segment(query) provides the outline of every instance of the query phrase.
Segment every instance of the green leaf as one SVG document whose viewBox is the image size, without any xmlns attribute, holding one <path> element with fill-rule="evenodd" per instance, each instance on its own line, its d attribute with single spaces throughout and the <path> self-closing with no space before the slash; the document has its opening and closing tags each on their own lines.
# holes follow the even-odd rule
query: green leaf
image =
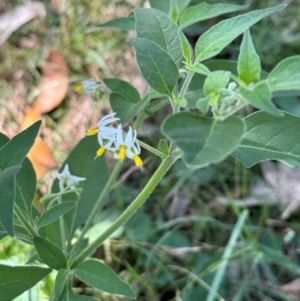
<svg viewBox="0 0 300 301">
<path fill-rule="evenodd" d="M 187 102 L 186 98 L 182 97 L 177 97 L 179 98 L 174 98 L 174 102 L 179 105 L 179 106 L 183 108 L 187 107 Z"/>
<path fill-rule="evenodd" d="M 56 276 L 55 281 L 55 285 L 54 289 L 55 297 L 57 300 L 63 293 L 64 289 L 69 273 L 69 271 L 65 269 L 60 269 L 62 270 L 59 270 Z"/>
<path fill-rule="evenodd" d="M 204 94 L 207 96 L 212 93 L 215 94 L 219 94 L 220 92 L 219 90 L 222 88 L 228 87 L 227 86 L 230 80 L 230 72 L 226 71 L 215 71 L 211 73 L 210 73 L 205 80 L 203 88 L 204 90 Z"/>
<path fill-rule="evenodd" d="M 1 301 L 10 301 L 37 284 L 41 280 L 45 277 L 52 271 L 51 269 L 32 266 L 18 266 L 14 267 L 0 264 L 0 291 Z"/>
<path fill-rule="evenodd" d="M 113 111 L 117 113 L 115 117 L 119 117 L 122 124 L 124 124 L 128 122 L 135 117 L 138 113 L 140 109 L 146 105 L 149 99 L 148 95 L 145 96 L 145 98 L 137 103 L 133 103 L 133 102 L 123 97 L 123 95 L 115 93 L 111 93 L 109 97 L 110 103 Z"/>
<path fill-rule="evenodd" d="M 260 59 L 258 55 L 255 50 L 250 33 L 249 29 L 246 29 L 240 49 L 240 53 L 238 59 L 238 71 L 239 77 L 242 81 L 248 85 L 257 82 L 260 78 L 261 68 Z"/>
<path fill-rule="evenodd" d="M 199 63 L 197 63 L 190 65 L 186 65 L 186 68 L 189 70 L 196 72 L 196 73 L 201 74 L 207 76 L 211 73 L 209 69 L 203 64 Z"/>
<path fill-rule="evenodd" d="M 149 0 L 151 7 L 161 11 L 167 15 L 169 14 L 170 8 L 170 4 L 171 0 L 163 0 L 165 1 L 157 0 Z"/>
<path fill-rule="evenodd" d="M 262 161 L 269 160 L 278 160 L 295 167 L 300 167 L 300 118 L 286 113 L 282 116 L 275 116 L 263 111 L 259 111 L 247 116 L 245 119 L 247 129 L 243 137 L 235 151 L 231 154 L 235 157 L 247 167 L 250 167 Z"/>
<path fill-rule="evenodd" d="M 63 269 L 67 267 L 67 261 L 65 256 L 63 252 L 59 247 L 48 240 L 42 237 L 34 237 L 33 240 L 34 245 L 41 260 L 50 267 L 57 270 Z"/>
<path fill-rule="evenodd" d="M 22 164 L 22 166 L 16 177 L 16 197 L 15 202 L 25 215 L 32 224 L 32 202 L 34 198 L 36 191 L 36 174 L 31 161 L 26 157 Z"/>
<path fill-rule="evenodd" d="M 107 22 L 95 25 L 97 27 L 111 27 L 118 28 L 126 30 L 135 30 L 135 20 L 134 16 L 128 16 L 130 17 L 126 17 L 114 19 Z"/>
<path fill-rule="evenodd" d="M 71 202 L 67 201 L 60 204 L 58 204 L 43 212 L 41 216 L 40 216 L 38 220 L 37 227 L 40 228 L 52 223 L 57 220 L 62 216 L 74 208 L 76 204 L 76 202 Z"/>
<path fill-rule="evenodd" d="M 8 142 L 9 142 L 10 139 L 5 135 L 2 133 L 0 133 L 0 149 Z"/>
<path fill-rule="evenodd" d="M 104 78 L 103 81 L 112 92 L 115 93 L 122 95 L 124 98 L 134 103 L 138 103 L 141 99 L 141 98 L 138 91 L 130 84 L 125 81 L 115 78 Z"/>
<path fill-rule="evenodd" d="M 12 237 L 14 236 L 14 228 L 13 224 L 14 220 L 14 213 L 13 211 L 15 199 L 16 181 L 16 175 L 19 171 L 20 167 L 21 166 L 17 165 L 15 166 L 11 166 L 0 172 L 0 222 L 3 226 L 8 234 Z"/>
<path fill-rule="evenodd" d="M 252 105 L 255 107 L 265 111 L 273 115 L 281 116 L 284 114 L 279 110 L 278 110 L 271 100 L 271 92 L 266 81 L 261 81 L 254 86 L 250 88 L 248 88 L 240 86 L 238 90 L 242 97 Z"/>
<path fill-rule="evenodd" d="M 193 51 L 191 46 L 189 42 L 184 33 L 180 30 L 178 31 L 178 35 L 181 46 L 182 53 L 185 60 L 189 65 L 192 62 L 193 58 Z"/>
<path fill-rule="evenodd" d="M 196 107 L 198 108 L 201 113 L 206 114 L 208 111 L 209 107 L 209 103 L 211 99 L 212 96 L 210 95 L 207 96 L 203 98 L 200 98 L 196 103 Z"/>
<path fill-rule="evenodd" d="M 155 43 L 149 40 L 142 38 L 135 38 L 130 40 L 131 44 L 133 45 L 136 51 L 137 61 L 142 74 L 145 79 L 150 86 L 151 87 L 158 92 L 164 94 L 171 96 L 173 89 L 177 83 L 179 75 L 177 67 L 174 61 L 170 55 L 163 49 Z"/>
<path fill-rule="evenodd" d="M 168 143 L 165 141 L 167 140 L 161 139 L 159 143 L 159 148 L 161 152 L 167 156 L 167 154 L 168 156 L 170 151 Z"/>
<path fill-rule="evenodd" d="M 163 133 L 169 137 L 173 141 L 175 145 L 182 149 L 184 153 L 183 158 L 187 165 L 191 168 L 199 168 L 207 166 L 210 164 L 219 162 L 229 155 L 239 142 L 244 132 L 244 122 L 238 116 L 232 116 L 223 121 L 215 119 L 204 117 L 188 112 L 181 112 L 168 117 L 162 126 Z"/>
<path fill-rule="evenodd" d="M 300 71 L 299 73 L 300 65 L 300 55 L 289 57 L 283 60 L 272 70 L 268 76 L 267 81 L 270 87 L 271 91 L 292 90 L 300 90 Z"/>
<path fill-rule="evenodd" d="M 241 10 L 245 9 L 249 6 L 245 5 L 225 4 L 226 3 L 209 4 L 204 2 L 197 5 L 192 6 L 186 9 L 182 14 L 179 22 L 180 28 L 184 28 L 189 26 L 200 21 L 206 20 L 224 14 Z"/>
<path fill-rule="evenodd" d="M 112 269 L 99 261 L 94 259 L 90 259 L 83 262 L 78 265 L 75 269 L 75 275 L 81 280 L 87 284 L 98 289 L 114 294 L 118 294 L 123 295 L 127 297 L 134 298 L 136 297 L 136 295 L 129 285 L 122 280 Z"/>
<path fill-rule="evenodd" d="M 176 5 L 178 8 L 179 12 L 180 12 L 192 1 L 190 0 L 151 0 L 149 1 L 151 6 L 151 7 L 159 10 L 165 13 L 166 15 L 170 14 L 172 6 L 174 7 Z"/>
<path fill-rule="evenodd" d="M 28 152 L 32 146 L 38 133 L 42 121 L 38 121 L 14 137 L 3 146 L 0 150 L 0 170 L 12 166 L 21 164 L 25 158 Z"/>
<path fill-rule="evenodd" d="M 157 44 L 163 49 L 171 56 L 178 67 L 182 66 L 182 54 L 180 41 L 178 35 L 179 28 L 167 15 L 158 10 L 154 9 L 137 8 L 134 11 L 136 22 L 136 26 L 137 38 L 143 38 L 151 41 Z"/>
<path fill-rule="evenodd" d="M 259 21 L 263 18 L 271 14 L 283 9 L 287 6 L 283 4 L 284 5 L 280 5 L 260 10 L 254 11 L 225 20 L 220 22 L 201 35 L 196 44 L 196 49 L 195 47 L 196 55 L 196 62 L 202 61 L 212 57 L 216 55 L 220 52 L 231 42 L 238 36 L 244 32 L 248 28 Z"/>
</svg>

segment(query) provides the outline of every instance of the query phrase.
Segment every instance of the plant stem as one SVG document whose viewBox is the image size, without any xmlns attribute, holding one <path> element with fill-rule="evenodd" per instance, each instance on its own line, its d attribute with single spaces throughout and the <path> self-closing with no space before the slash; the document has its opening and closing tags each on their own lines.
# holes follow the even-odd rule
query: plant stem
<svg viewBox="0 0 300 301">
<path fill-rule="evenodd" d="M 114 169 L 110 177 L 102 191 L 90 215 L 83 228 L 78 239 L 73 248 L 73 250 L 76 250 L 80 245 L 84 237 L 84 236 L 90 227 L 103 204 L 106 199 L 107 196 L 119 173 L 122 165 L 122 162 L 119 160 Z"/>
<path fill-rule="evenodd" d="M 67 243 L 65 228 L 64 220 L 63 216 L 60 216 L 59 221 L 61 233 L 61 238 L 62 246 L 64 254 L 67 254 L 67 250 L 66 241 Z M 61 204 L 62 203 L 62 199 L 61 195 L 58 199 L 58 204 Z"/>
<path fill-rule="evenodd" d="M 34 229 L 31 225 L 27 220 L 27 219 L 17 205 L 14 205 L 14 211 L 17 216 L 23 224 L 24 226 L 30 234 L 34 237 L 38 236 L 38 235 Z"/>
<path fill-rule="evenodd" d="M 154 174 L 140 193 L 124 212 L 123 212 L 115 222 L 90 245 L 83 250 L 74 260 L 72 267 L 73 268 L 75 267 L 98 248 L 107 238 L 125 223 L 129 220 L 134 213 L 141 207 L 163 177 L 173 164 L 181 157 L 182 153 L 180 149 L 175 149 L 166 160 L 163 161 Z"/>
<path fill-rule="evenodd" d="M 184 82 L 179 93 L 178 97 L 184 97 L 184 96 L 186 93 L 191 81 L 193 77 L 195 72 L 189 70 L 187 73 L 187 77 L 186 77 Z"/>
<path fill-rule="evenodd" d="M 138 140 L 138 142 L 142 148 L 143 147 L 145 149 L 146 149 L 156 155 L 162 158 L 162 159 L 166 158 L 166 155 L 152 147 L 145 143 L 140 140 Z"/>
</svg>

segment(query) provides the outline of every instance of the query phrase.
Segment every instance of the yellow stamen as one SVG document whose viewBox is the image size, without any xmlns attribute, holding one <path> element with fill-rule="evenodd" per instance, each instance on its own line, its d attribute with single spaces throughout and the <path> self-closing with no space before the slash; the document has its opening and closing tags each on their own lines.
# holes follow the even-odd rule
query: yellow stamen
<svg viewBox="0 0 300 301">
<path fill-rule="evenodd" d="M 90 128 L 92 129 L 88 129 L 87 134 L 87 136 L 89 136 L 97 134 L 99 131 L 99 129 L 97 128 Z"/>
<path fill-rule="evenodd" d="M 119 151 L 119 157 L 122 162 L 125 158 L 126 154 L 126 149 L 127 147 L 123 145 L 121 145 Z"/>
<path fill-rule="evenodd" d="M 83 91 L 83 86 L 81 85 L 79 85 L 75 87 L 75 92 L 79 93 L 79 92 Z"/>
<path fill-rule="evenodd" d="M 98 157 L 102 155 L 105 151 L 105 149 L 103 146 L 101 147 L 97 150 L 96 157 Z"/>
<path fill-rule="evenodd" d="M 141 158 L 137 155 L 138 156 L 134 156 L 133 159 L 135 163 L 135 165 L 139 167 L 143 166 L 143 162 Z"/>
</svg>

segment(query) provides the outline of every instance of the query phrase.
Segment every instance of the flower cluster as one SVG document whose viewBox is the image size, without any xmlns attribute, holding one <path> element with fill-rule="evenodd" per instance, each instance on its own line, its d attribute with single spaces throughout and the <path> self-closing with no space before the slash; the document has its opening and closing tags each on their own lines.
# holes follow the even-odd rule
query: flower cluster
<svg viewBox="0 0 300 301">
<path fill-rule="evenodd" d="M 89 129 L 87 132 L 87 135 L 98 135 L 98 140 L 100 147 L 96 153 L 96 157 L 100 156 L 107 150 L 114 152 L 114 157 L 122 161 L 127 157 L 134 161 L 137 166 L 142 167 L 143 163 L 139 155 L 141 151 L 140 147 L 136 139 L 138 133 L 130 127 L 126 134 L 122 129 L 122 125 L 118 125 L 118 127 L 114 128 L 109 126 L 110 124 L 119 120 L 119 118 L 114 117 L 116 113 L 111 113 L 101 119 L 98 123 L 96 128 Z"/>
</svg>

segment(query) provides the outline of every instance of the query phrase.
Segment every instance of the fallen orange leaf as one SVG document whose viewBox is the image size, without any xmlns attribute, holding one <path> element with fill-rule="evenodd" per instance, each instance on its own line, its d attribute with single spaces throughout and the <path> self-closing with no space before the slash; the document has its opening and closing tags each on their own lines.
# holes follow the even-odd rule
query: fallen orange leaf
<svg viewBox="0 0 300 301">
<path fill-rule="evenodd" d="M 36 173 L 38 180 L 46 172 L 50 169 L 54 167 L 56 163 L 48 146 L 39 138 L 37 138 L 34 144 L 27 155 L 32 163 Z M 40 105 L 37 101 L 32 107 L 27 107 L 25 110 L 24 118 L 20 126 L 21 130 L 25 129 L 41 118 L 41 112 Z"/>
<path fill-rule="evenodd" d="M 32 163 L 36 173 L 37 177 L 37 179 L 41 178 L 42 175 L 50 169 L 54 168 L 56 164 L 56 163 L 48 146 L 39 138 L 37 138 L 34 144 L 27 155 L 30 160 Z"/>
<path fill-rule="evenodd" d="M 37 102 L 35 102 L 32 107 L 26 107 L 23 120 L 22 121 L 20 126 L 21 130 L 23 130 L 27 128 L 31 125 L 37 121 L 41 119 L 41 111 L 40 104 Z"/>
<path fill-rule="evenodd" d="M 37 99 L 37 101 L 40 105 L 42 113 L 46 113 L 51 111 L 57 107 L 62 101 L 65 97 L 67 93 L 68 89 L 68 73 L 67 64 L 64 58 L 60 52 L 51 50 L 42 69 L 41 92 Z"/>
</svg>

